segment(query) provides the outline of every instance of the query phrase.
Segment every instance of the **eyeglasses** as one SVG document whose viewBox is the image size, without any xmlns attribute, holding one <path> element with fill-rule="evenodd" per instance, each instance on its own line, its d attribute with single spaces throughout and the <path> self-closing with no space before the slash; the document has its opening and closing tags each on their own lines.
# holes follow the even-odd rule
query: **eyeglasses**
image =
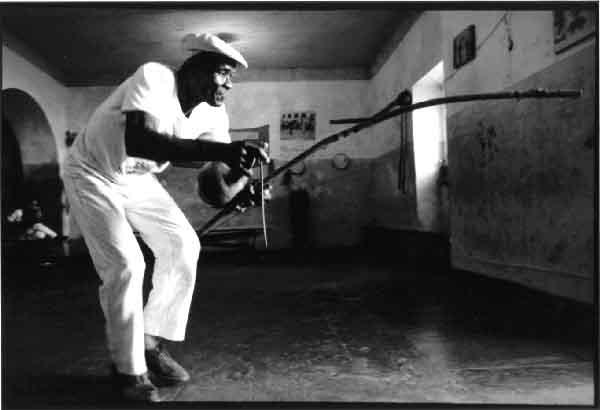
<svg viewBox="0 0 600 410">
<path fill-rule="evenodd" d="M 219 85 L 223 85 L 227 83 L 231 83 L 234 75 L 236 73 L 232 70 L 228 69 L 220 69 L 214 72 L 215 78 L 217 81 Z"/>
</svg>

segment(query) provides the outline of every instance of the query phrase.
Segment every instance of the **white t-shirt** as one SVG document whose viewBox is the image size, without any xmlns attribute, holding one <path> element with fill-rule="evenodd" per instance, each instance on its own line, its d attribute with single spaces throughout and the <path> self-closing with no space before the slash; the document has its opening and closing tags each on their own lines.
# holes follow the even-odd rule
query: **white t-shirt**
<svg viewBox="0 0 600 410">
<path fill-rule="evenodd" d="M 73 147 L 74 155 L 88 166 L 101 173 L 110 179 L 118 179 L 120 175 L 132 173 L 160 172 L 168 166 L 167 162 L 162 163 L 140 158 L 131 157 L 126 154 L 124 137 L 125 129 L 125 112 L 130 111 L 143 111 L 153 116 L 156 120 L 156 127 L 155 131 L 187 139 L 201 138 L 222 142 L 230 142 L 229 129 L 229 120 L 224 106 L 214 107 L 204 102 L 196 106 L 188 119 L 183 113 L 177 96 L 175 74 L 171 69 L 161 64 L 152 62 L 143 65 L 130 77 L 121 84 L 117 88 L 93 113 L 84 131 L 76 139 Z"/>
</svg>

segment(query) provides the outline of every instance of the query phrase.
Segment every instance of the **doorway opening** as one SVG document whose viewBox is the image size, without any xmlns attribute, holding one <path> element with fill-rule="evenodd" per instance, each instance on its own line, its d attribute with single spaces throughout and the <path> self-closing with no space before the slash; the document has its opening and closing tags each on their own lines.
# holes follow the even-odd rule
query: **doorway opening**
<svg viewBox="0 0 600 410">
<path fill-rule="evenodd" d="M 422 230 L 443 233 L 448 233 L 447 194 L 445 186 L 447 171 L 446 109 L 444 105 L 439 105 L 413 111 L 413 132 L 417 204 L 417 211 Z M 445 96 L 443 60 L 441 61 L 412 86 L 413 103 L 436 98 Z"/>
<path fill-rule="evenodd" d="M 27 93 L 18 89 L 11 88 L 2 90 L 3 147 L 2 154 L 2 186 L 3 224 L 6 219 L 5 213 L 10 213 L 18 209 L 24 210 L 34 206 L 43 214 L 42 220 L 45 225 L 58 234 L 62 234 L 62 204 L 61 199 L 62 185 L 59 173 L 59 169 L 55 139 L 46 115 L 38 103 Z"/>
</svg>

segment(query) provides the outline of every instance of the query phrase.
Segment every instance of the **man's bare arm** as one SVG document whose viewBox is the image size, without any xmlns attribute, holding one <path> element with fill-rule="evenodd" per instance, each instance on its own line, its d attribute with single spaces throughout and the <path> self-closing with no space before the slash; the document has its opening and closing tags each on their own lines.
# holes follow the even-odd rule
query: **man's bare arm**
<svg viewBox="0 0 600 410">
<path fill-rule="evenodd" d="M 141 111 L 126 112 L 125 143 L 127 155 L 144 158 L 161 162 L 168 161 L 218 161 L 228 162 L 233 160 L 232 148 L 227 144 L 209 141 L 181 139 L 175 136 L 155 131 L 155 119 L 150 115 Z"/>
<path fill-rule="evenodd" d="M 125 144 L 128 155 L 145 158 L 157 161 L 170 161 L 175 164 L 187 167 L 202 168 L 201 174 L 206 174 L 205 196 L 211 198 L 210 202 L 217 206 L 222 206 L 245 187 L 251 175 L 251 169 L 257 160 L 267 162 L 269 158 L 263 149 L 254 142 L 240 141 L 228 144 L 198 139 L 190 140 L 156 132 L 155 119 L 149 114 L 139 111 L 126 112 Z"/>
<path fill-rule="evenodd" d="M 217 161 L 224 162 L 233 170 L 242 172 L 250 176 L 250 170 L 254 165 L 256 161 L 268 162 L 269 158 L 265 151 L 253 141 L 237 141 L 230 144 L 196 139 L 185 139 L 155 131 L 155 119 L 150 115 L 141 111 L 126 112 L 125 143 L 127 155 L 145 158 L 161 162 L 166 161 L 191 162 L 198 161 Z"/>
</svg>

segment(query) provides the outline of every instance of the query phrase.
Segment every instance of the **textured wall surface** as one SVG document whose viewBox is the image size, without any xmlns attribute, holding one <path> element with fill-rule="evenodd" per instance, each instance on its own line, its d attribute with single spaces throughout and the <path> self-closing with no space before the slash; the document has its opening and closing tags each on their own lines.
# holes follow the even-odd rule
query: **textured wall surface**
<svg viewBox="0 0 600 410">
<path fill-rule="evenodd" d="M 413 85 L 436 65 L 442 60 L 440 12 L 428 11 L 423 14 L 410 29 L 403 40 L 377 74 L 372 78 L 369 93 L 369 104 L 373 112 L 380 110 L 397 97 L 400 92 L 406 89 L 410 90 Z M 392 119 L 381 123 L 372 128 L 373 138 L 373 144 L 377 150 L 375 157 L 381 156 L 398 147 L 400 143 L 398 136 L 398 122 Z"/>
<path fill-rule="evenodd" d="M 67 124 L 69 130 L 78 133 L 82 131 L 93 112 L 110 94 L 116 87 L 102 86 L 98 87 L 69 87 L 69 102 L 66 108 Z"/>
<path fill-rule="evenodd" d="M 373 138 L 373 145 L 377 150 L 377 155 L 372 166 L 372 181 L 370 185 L 368 211 L 370 225 L 393 229 L 422 229 L 417 213 L 417 201 L 414 179 L 410 183 L 410 187 L 404 195 L 398 188 L 398 163 L 400 158 L 399 149 L 401 141 L 401 121 L 396 117 L 376 125 L 372 128 Z M 417 81 L 434 67 L 442 59 L 440 13 L 431 11 L 423 14 L 410 29 L 403 40 L 372 80 L 369 96 L 373 113 L 382 109 L 403 90 L 410 89 Z M 432 204 L 431 212 L 437 213 L 436 205 Z"/>
<path fill-rule="evenodd" d="M 14 206 L 25 207 L 33 200 L 37 200 L 44 213 L 44 223 L 59 233 L 62 229 L 60 194 L 62 189 L 59 173 L 59 166 L 57 156 L 56 142 L 47 116 L 43 109 L 31 95 L 21 89 L 9 88 L 2 91 L 2 110 L 3 117 L 8 123 L 13 132 L 20 155 L 23 181 L 5 180 L 3 181 L 10 184 L 18 184 L 18 198 L 12 198 L 8 201 L 15 201 Z"/>
<path fill-rule="evenodd" d="M 289 159 L 324 137 L 347 127 L 328 123 L 331 119 L 362 116 L 369 114 L 366 98 L 369 83 L 365 81 L 295 81 L 293 82 L 252 82 L 235 84 L 226 103 L 230 118 L 232 128 L 249 128 L 269 125 L 271 145 L 271 157 L 278 159 Z M 280 140 L 280 120 L 283 113 L 295 111 L 314 111 L 316 115 L 316 123 L 315 140 Z M 341 140 L 314 154 L 310 159 L 322 159 L 329 158 L 338 152 L 344 152 L 352 157 L 373 157 L 377 152 L 368 129 L 360 133 Z"/>
<path fill-rule="evenodd" d="M 58 176 L 60 171 L 59 166 L 65 154 L 64 136 L 66 129 L 66 107 L 68 103 L 68 89 L 37 66 L 33 64 L 13 49 L 6 46 L 3 41 L 2 50 L 2 90 L 11 93 L 15 90 L 26 98 L 27 102 L 13 100 L 10 106 L 4 107 L 13 118 L 13 127 L 19 141 L 23 161 L 24 175 L 31 183 L 27 189 L 32 192 L 30 199 L 38 198 L 46 215 L 46 223 L 57 232 L 62 232 L 63 225 L 60 198 L 61 184 Z"/>
<path fill-rule="evenodd" d="M 28 94 L 20 90 L 14 89 L 5 89 L 2 94 L 3 114 L 3 118 L 9 121 L 18 141 L 23 164 L 25 177 L 29 175 L 29 168 L 48 163 L 57 163 L 57 155 L 55 141 L 47 118 L 44 112 L 37 102 Z"/>
<path fill-rule="evenodd" d="M 3 44 L 2 51 L 2 90 L 12 88 L 20 90 L 31 96 L 41 108 L 47 118 L 55 144 L 59 162 L 61 162 L 65 152 L 64 137 L 66 129 L 66 107 L 68 103 L 68 89 L 36 66 L 11 49 Z"/>
<path fill-rule="evenodd" d="M 407 194 L 403 193 L 398 187 L 398 170 L 400 154 L 399 149 L 395 149 L 371 162 L 371 180 L 369 186 L 369 194 L 367 206 L 369 226 L 385 227 L 391 229 L 411 229 L 418 226 L 417 205 L 415 191 L 415 180 L 411 181 Z"/>
<path fill-rule="evenodd" d="M 349 169 L 341 170 L 333 168 L 329 159 L 323 160 L 309 160 L 306 164 L 306 171 L 303 175 L 295 177 L 295 182 L 307 191 L 309 196 L 309 227 L 310 245 L 320 247 L 356 244 L 360 239 L 361 227 L 365 224 L 367 204 L 367 194 L 371 177 L 370 160 L 362 159 L 352 159 Z M 196 170 L 171 167 L 158 177 L 189 219 L 192 225 L 197 229 L 215 214 L 216 210 L 205 204 L 196 196 Z M 269 235 L 269 247 L 274 249 L 290 246 L 291 240 L 289 189 L 279 183 L 278 178 L 273 185 L 273 199 L 266 205 L 266 219 Z M 260 227 L 262 222 L 259 208 L 252 208 L 225 221 L 220 227 Z M 276 166 L 280 165 L 283 161 L 277 161 Z"/>
<path fill-rule="evenodd" d="M 491 92 L 504 90 L 559 61 L 569 58 L 590 44 L 593 37 L 559 54 L 554 53 L 553 40 L 553 19 L 552 10 L 521 11 L 496 10 L 474 11 L 441 11 L 442 45 L 446 79 L 445 86 L 447 95 L 463 93 Z M 470 24 L 475 24 L 477 48 L 476 59 L 457 69 L 453 69 L 453 39 Z M 448 104 L 448 116 L 463 109 L 467 104 Z"/>
<path fill-rule="evenodd" d="M 594 144 L 597 139 L 595 103 L 597 99 L 594 47 L 587 48 L 515 84 L 513 89 L 525 89 L 542 87 L 555 89 L 564 88 L 585 89 L 584 97 L 576 100 L 525 100 L 517 102 L 487 102 L 469 106 L 448 119 L 450 177 L 452 189 L 452 259 L 460 267 L 509 278 L 557 293 L 590 301 L 592 297 L 591 282 L 594 270 L 594 219 L 593 206 L 594 184 Z M 564 276 L 573 278 L 570 285 L 564 285 Z"/>
<path fill-rule="evenodd" d="M 306 187 L 311 197 L 312 225 L 315 237 L 316 246 L 343 246 L 355 244 L 360 240 L 361 226 L 364 226 L 368 204 L 366 200 L 370 181 L 370 166 L 371 160 L 352 158 L 349 168 L 342 170 L 333 168 L 330 160 L 322 160 L 310 162 L 308 171 L 304 178 Z"/>
<path fill-rule="evenodd" d="M 598 75 L 593 66 L 596 43 L 592 37 L 558 54 L 554 52 L 552 11 L 487 10 L 483 11 L 445 11 L 441 13 L 443 51 L 446 76 L 445 87 L 448 95 L 540 87 L 586 87 L 585 99 L 577 101 L 535 101 L 449 104 L 447 108 L 450 165 L 452 262 L 454 266 L 513 281 L 564 296 L 590 301 L 592 293 L 593 236 L 591 215 L 593 204 L 589 184 L 593 182 L 593 147 L 597 136 L 581 136 L 594 127 L 593 97 L 589 93 L 597 86 L 592 82 Z M 452 42 L 454 37 L 470 24 L 476 25 L 477 57 L 456 71 L 452 66 Z"/>
</svg>

